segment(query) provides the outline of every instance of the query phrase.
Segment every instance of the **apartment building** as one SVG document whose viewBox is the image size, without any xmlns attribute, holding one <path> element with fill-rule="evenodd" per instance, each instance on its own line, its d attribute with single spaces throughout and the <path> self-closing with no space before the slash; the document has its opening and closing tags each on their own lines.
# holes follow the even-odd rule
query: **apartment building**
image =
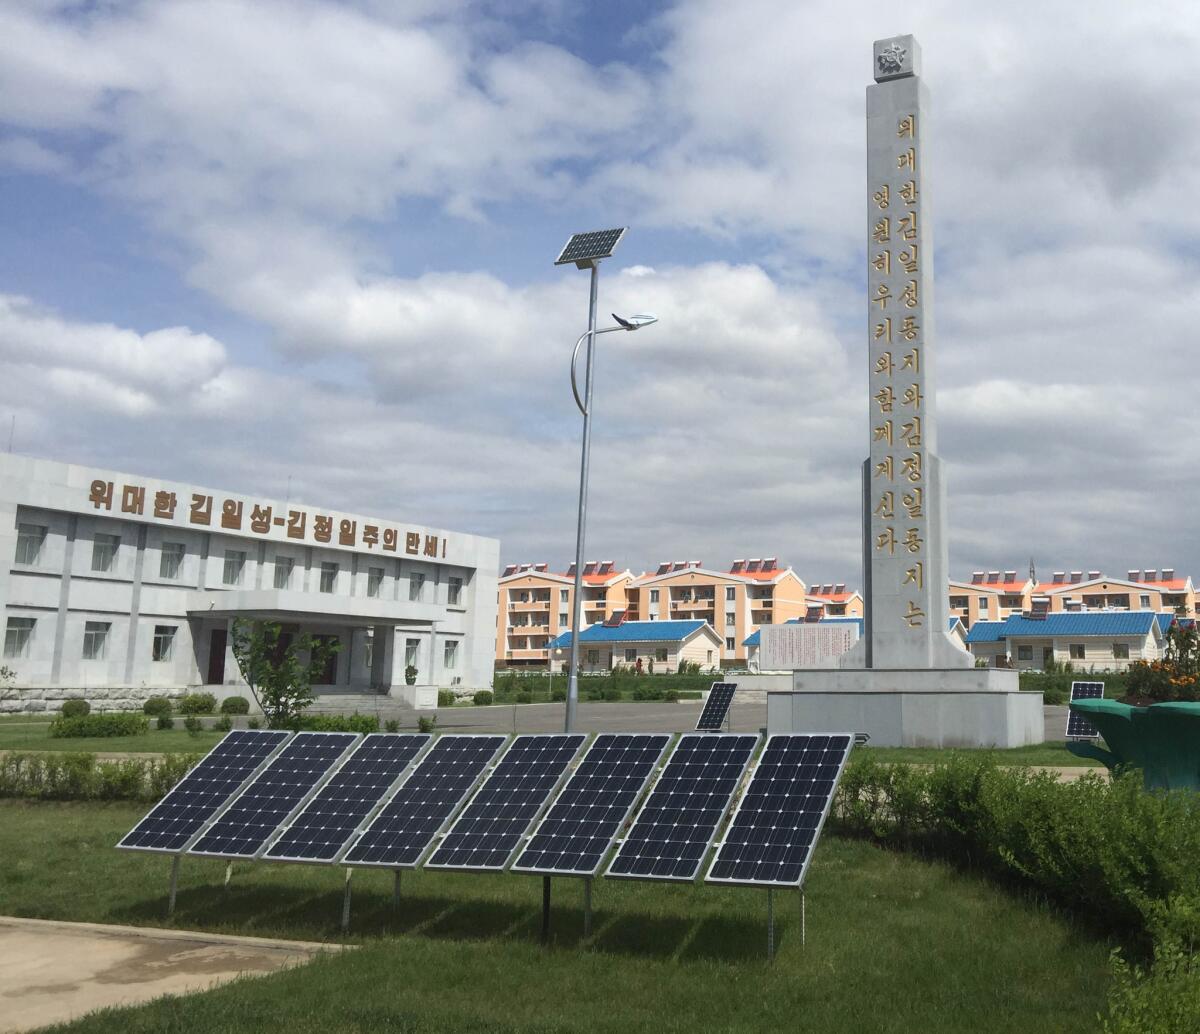
<svg viewBox="0 0 1200 1034">
<path fill-rule="evenodd" d="M 1106 609 L 1171 613 L 1186 617 L 1195 617 L 1197 613 L 1197 593 L 1190 577 L 1180 577 L 1173 568 L 1151 569 L 1128 569 L 1125 579 L 1103 575 L 1099 570 L 1079 571 L 1055 571 L 1050 581 L 1041 583 L 1033 590 L 1034 606 L 1052 613 L 1092 611 Z"/>
<path fill-rule="evenodd" d="M 1027 612 L 1031 607 L 1034 584 L 1030 578 L 1019 579 L 1016 571 L 974 571 L 969 582 L 950 580 L 949 585 L 949 600 L 950 614 L 960 619 L 967 628 L 979 621 L 996 621 L 1006 619 L 1010 614 Z"/>
<path fill-rule="evenodd" d="M 810 617 L 845 617 L 862 618 L 864 614 L 864 600 L 862 594 L 856 590 L 848 590 L 844 583 L 815 583 L 809 585 L 806 603 L 811 608 L 820 608 L 815 612 L 810 610 Z"/>
</svg>

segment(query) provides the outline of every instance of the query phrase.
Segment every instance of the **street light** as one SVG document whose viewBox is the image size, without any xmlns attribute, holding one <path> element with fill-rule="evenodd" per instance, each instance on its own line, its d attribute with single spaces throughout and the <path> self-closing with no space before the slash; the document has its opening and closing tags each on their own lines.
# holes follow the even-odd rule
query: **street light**
<svg viewBox="0 0 1200 1034">
<path fill-rule="evenodd" d="M 571 386 L 576 403 L 583 417 L 579 498 L 578 506 L 570 653 L 565 714 L 565 732 L 572 732 L 578 702 L 579 643 L 582 600 L 582 579 L 590 450 L 591 409 L 594 363 L 594 339 L 596 335 L 617 331 L 633 331 L 656 322 L 656 317 L 642 314 L 629 317 L 613 316 L 617 325 L 596 329 L 599 261 L 610 256 L 625 233 L 625 227 L 612 230 L 575 234 L 567 242 L 555 263 L 557 265 L 573 263 L 580 269 L 590 269 L 590 291 L 588 328 L 576 341 L 571 360 Z M 585 339 L 587 343 L 584 389 L 582 399 L 578 389 L 576 369 L 579 351 Z"/>
</svg>

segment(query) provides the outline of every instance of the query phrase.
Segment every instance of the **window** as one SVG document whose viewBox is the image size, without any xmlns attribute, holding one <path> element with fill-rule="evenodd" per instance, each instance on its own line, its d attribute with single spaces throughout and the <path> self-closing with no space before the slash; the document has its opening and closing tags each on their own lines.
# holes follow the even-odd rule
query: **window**
<svg viewBox="0 0 1200 1034">
<path fill-rule="evenodd" d="M 108 634 L 111 626 L 110 622 L 103 622 L 87 621 L 85 626 L 82 655 L 83 659 L 94 660 L 100 660 L 105 657 Z"/>
<path fill-rule="evenodd" d="M 559 595 L 560 603 L 566 603 L 569 598 L 569 589 L 560 589 Z"/>
<path fill-rule="evenodd" d="M 405 662 L 406 668 L 415 666 L 417 661 L 419 647 L 420 643 L 420 639 L 408 638 L 405 643 Z"/>
<path fill-rule="evenodd" d="M 94 536 L 91 569 L 95 572 L 109 572 L 113 569 L 120 543 L 120 535 L 98 533 Z"/>
<path fill-rule="evenodd" d="M 172 657 L 177 626 L 155 625 L 152 653 L 152 660 L 156 662 L 169 661 Z"/>
<path fill-rule="evenodd" d="M 736 586 L 727 586 L 725 592 L 726 601 L 733 602 L 736 598 Z"/>
<path fill-rule="evenodd" d="M 732 652 L 735 650 L 735 639 L 732 637 L 727 637 L 725 640 L 725 646 L 727 651 Z"/>
<path fill-rule="evenodd" d="M 649 603 L 659 603 L 659 589 L 651 589 L 649 595 Z"/>
<path fill-rule="evenodd" d="M 1114 643 L 1112 648 L 1113 658 L 1126 660 L 1130 657 L 1129 649 L 1129 645 L 1125 643 Z"/>
<path fill-rule="evenodd" d="M 459 644 L 457 640 L 447 640 L 444 645 L 444 669 L 448 670 L 452 670 L 456 668 L 458 655 L 458 648 Z"/>
<path fill-rule="evenodd" d="M 381 589 L 385 574 L 385 568 L 371 567 L 368 572 L 367 589 L 367 596 L 370 598 L 379 598 L 381 594 Z"/>
<path fill-rule="evenodd" d="M 1072 660 L 1080 660 L 1085 658 L 1085 644 L 1069 644 L 1069 655 Z"/>
<path fill-rule="evenodd" d="M 321 566 L 319 591 L 322 593 L 331 594 L 335 592 L 339 567 L 338 563 L 334 562 L 322 562 Z"/>
<path fill-rule="evenodd" d="M 39 562 L 40 553 L 46 537 L 48 529 L 44 526 L 24 523 L 19 523 L 15 560 L 17 564 L 35 565 Z"/>
<path fill-rule="evenodd" d="M 978 601 L 978 609 L 980 616 L 989 614 L 989 606 L 990 600 L 986 597 L 980 597 Z"/>
<path fill-rule="evenodd" d="M 245 565 L 246 555 L 245 551 L 231 550 L 226 550 L 224 555 L 223 584 L 231 586 L 240 586 Z"/>
<path fill-rule="evenodd" d="M 591 665 L 599 664 L 599 651 L 596 649 L 589 649 L 587 652 L 587 663 Z"/>
<path fill-rule="evenodd" d="M 180 578 L 183 560 L 185 555 L 185 545 L 181 543 L 174 543 L 164 542 L 160 548 L 160 578 L 170 580 L 176 580 Z"/>
<path fill-rule="evenodd" d="M 293 558 L 277 555 L 274 560 L 274 588 L 278 590 L 284 590 L 289 589 L 295 562 Z"/>
<path fill-rule="evenodd" d="M 1139 598 L 1141 609 L 1150 609 L 1150 596 L 1147 594 L 1142 594 Z"/>
<path fill-rule="evenodd" d="M 736 616 L 735 612 L 726 612 L 725 617 L 725 624 L 729 627 L 733 627 L 736 622 Z"/>
<path fill-rule="evenodd" d="M 462 577 L 453 576 L 448 577 L 447 602 L 448 606 L 459 606 L 460 604 L 463 582 Z"/>
<path fill-rule="evenodd" d="M 30 643 L 35 625 L 37 619 L 22 617 L 9 617 L 7 623 L 3 654 L 5 658 L 19 658 L 28 656 Z"/>
<path fill-rule="evenodd" d="M 666 662 L 668 658 L 668 649 L 660 647 L 655 649 L 655 660 L 661 662 Z"/>
<path fill-rule="evenodd" d="M 569 621 L 569 616 L 568 612 L 560 612 L 559 616 L 559 626 L 566 626 Z"/>
<path fill-rule="evenodd" d="M 711 665 L 713 662 L 713 651 L 708 649 L 707 654 L 707 663 Z"/>
<path fill-rule="evenodd" d="M 412 573 L 410 576 L 410 601 L 419 601 L 422 599 L 425 577 L 424 573 Z M 522 593 L 523 602 L 527 602 L 527 593 Z"/>
<path fill-rule="evenodd" d="M 1030 645 L 1019 645 L 1017 649 L 1017 659 L 1020 661 L 1033 661 L 1033 647 Z"/>
<path fill-rule="evenodd" d="M 636 648 L 626 648 L 624 652 L 625 654 L 625 661 L 631 663 L 636 661 L 636 655 L 637 653 Z"/>
</svg>

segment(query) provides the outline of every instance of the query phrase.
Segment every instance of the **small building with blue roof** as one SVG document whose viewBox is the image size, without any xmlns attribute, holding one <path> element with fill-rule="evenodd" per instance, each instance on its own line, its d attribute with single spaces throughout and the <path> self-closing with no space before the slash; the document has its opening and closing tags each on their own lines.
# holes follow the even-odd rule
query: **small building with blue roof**
<svg viewBox="0 0 1200 1034">
<path fill-rule="evenodd" d="M 640 659 L 643 671 L 659 673 L 678 671 L 681 663 L 695 663 L 705 670 L 720 670 L 721 639 L 713 627 L 704 620 L 686 620 L 624 621 L 594 624 L 580 632 L 580 671 L 585 672 L 607 672 L 618 666 L 636 668 Z M 555 638 L 549 646 L 555 662 L 566 665 L 573 635 L 568 631 Z"/>
<path fill-rule="evenodd" d="M 1028 670 L 1044 670 L 1052 664 L 1069 664 L 1077 671 L 1123 670 L 1138 660 L 1156 660 L 1162 657 L 1166 634 L 1173 616 L 1149 611 L 1112 611 L 1052 612 L 1039 616 L 1015 613 L 1002 621 L 976 621 L 966 636 L 966 646 L 977 659 L 983 659 L 988 666 L 1009 667 Z"/>
</svg>

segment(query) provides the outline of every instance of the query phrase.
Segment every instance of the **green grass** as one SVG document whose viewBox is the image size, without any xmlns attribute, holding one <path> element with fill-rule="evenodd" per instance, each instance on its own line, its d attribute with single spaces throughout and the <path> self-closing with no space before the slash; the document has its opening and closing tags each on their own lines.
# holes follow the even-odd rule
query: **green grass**
<svg viewBox="0 0 1200 1034">
<path fill-rule="evenodd" d="M 265 1031 L 291 1034 L 393 1031 L 676 1031 L 965 1032 L 1092 1031 L 1108 986 L 1108 944 L 1043 907 L 947 866 L 887 852 L 866 843 L 829 836 L 822 840 L 807 884 L 808 944 L 800 946 L 797 894 L 776 894 L 778 954 L 773 965 L 765 961 L 765 892 L 751 889 L 596 881 L 594 935 L 582 940 L 579 882 L 554 881 L 553 942 L 539 945 L 540 881 L 533 877 L 406 872 L 401 907 L 392 911 L 390 873 L 355 872 L 352 937 L 362 948 L 275 975 L 242 981 L 208 992 L 99 1014 L 55 1030 L 145 1032 Z M 170 863 L 165 857 L 115 851 L 111 846 L 145 811 L 126 805 L 36 804 L 0 801 L 0 914 L 161 926 Z M 227 892 L 220 861 L 187 858 L 183 861 L 175 927 L 338 941 L 343 869 L 238 864 Z"/>
<path fill-rule="evenodd" d="M 1048 741 L 1042 744 L 1006 749 L 972 749 L 962 751 L 972 757 L 986 758 L 1003 765 L 1070 767 L 1103 767 L 1099 761 L 1079 757 L 1069 752 L 1064 741 Z M 853 757 L 867 757 L 882 763 L 932 764 L 946 760 L 952 751 L 936 748 L 910 748 L 868 747 L 855 747 Z"/>
<path fill-rule="evenodd" d="M 208 730 L 192 735 L 182 728 L 182 718 L 176 718 L 177 728 L 172 730 L 158 730 L 152 727 L 145 735 L 110 737 L 79 737 L 51 738 L 49 734 L 49 721 L 33 715 L 0 719 L 0 750 L 45 750 L 79 752 L 118 752 L 141 753 L 196 752 L 210 750 L 225 733 Z"/>
</svg>

